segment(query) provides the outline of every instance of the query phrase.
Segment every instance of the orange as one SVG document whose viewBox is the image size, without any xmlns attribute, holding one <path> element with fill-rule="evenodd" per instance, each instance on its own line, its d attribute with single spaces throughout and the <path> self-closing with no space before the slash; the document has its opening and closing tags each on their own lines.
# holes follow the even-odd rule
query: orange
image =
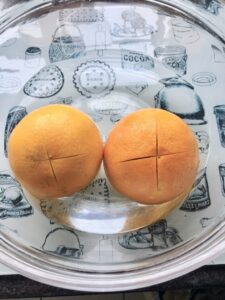
<svg viewBox="0 0 225 300">
<path fill-rule="evenodd" d="M 78 110 L 65 105 L 58 105 L 56 104 L 43 107 L 33 111 L 24 118 L 14 129 L 9 139 L 9 163 L 16 177 L 21 184 L 26 189 L 33 195 L 39 198 L 50 198 L 66 196 L 73 194 L 86 186 L 95 177 L 101 163 L 103 154 L 103 145 L 97 128 L 90 118 L 85 114 Z"/>
<path fill-rule="evenodd" d="M 189 128 L 180 118 L 173 114 L 160 109 L 142 109 L 127 116 L 119 122 L 118 122 L 109 135 L 104 150 L 104 165 L 106 173 L 111 183 L 118 192 L 127 197 L 143 204 L 160 204 L 171 200 L 190 189 L 196 177 L 199 161 L 199 157 L 198 146 L 194 136 Z"/>
</svg>

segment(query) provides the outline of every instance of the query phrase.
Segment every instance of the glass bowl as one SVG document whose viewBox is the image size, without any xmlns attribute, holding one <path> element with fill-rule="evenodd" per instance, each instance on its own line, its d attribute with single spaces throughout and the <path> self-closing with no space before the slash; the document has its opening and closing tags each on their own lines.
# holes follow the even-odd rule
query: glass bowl
<svg viewBox="0 0 225 300">
<path fill-rule="evenodd" d="M 23 275 L 42 282 L 65 288 L 96 292 L 135 289 L 166 281 L 186 273 L 202 265 L 224 251 L 224 231 L 225 163 L 223 156 L 225 145 L 225 103 L 223 97 L 224 85 L 225 51 L 223 26 L 225 15 L 224 5 L 217 0 L 207 1 L 199 0 L 194 2 L 177 0 L 124 2 L 114 1 L 30 1 L 2 1 L 0 16 L 0 117 L 0 233 L 0 260 Z M 150 220 L 138 226 L 124 227 L 124 221 L 133 221 L 128 212 L 146 209 L 123 198 L 114 191 L 107 180 L 102 168 L 94 181 L 85 189 L 71 198 L 60 199 L 53 205 L 49 201 L 37 200 L 30 196 L 15 179 L 10 169 L 7 157 L 8 151 L 8 139 L 15 126 L 33 109 L 53 103 L 61 103 L 75 107 L 89 114 L 98 127 L 105 142 L 110 129 L 124 116 L 143 107 L 158 107 L 177 114 L 190 126 L 198 142 L 200 157 L 199 171 L 193 188 L 181 206 L 176 208 L 165 218 L 161 215 L 157 223 L 150 225 Z"/>
</svg>

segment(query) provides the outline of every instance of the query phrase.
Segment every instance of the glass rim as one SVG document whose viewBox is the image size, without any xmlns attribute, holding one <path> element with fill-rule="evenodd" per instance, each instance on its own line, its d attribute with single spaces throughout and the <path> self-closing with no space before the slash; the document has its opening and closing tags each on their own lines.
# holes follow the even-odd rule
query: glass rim
<svg viewBox="0 0 225 300">
<path fill-rule="evenodd" d="M 103 266 L 99 266 L 99 270 L 95 272 L 91 272 L 80 267 L 76 269 L 64 268 L 54 265 L 57 259 L 48 253 L 42 253 L 34 248 L 17 244 L 10 236 L 8 231 L 5 226 L 0 225 L 0 259 L 3 263 L 16 270 L 23 275 L 38 281 L 59 287 L 84 291 L 98 292 L 115 291 L 124 291 L 130 289 L 136 289 L 160 283 L 180 276 L 201 266 L 210 259 L 215 257 L 223 252 L 225 248 L 225 222 L 224 213 L 216 218 L 216 223 L 206 228 L 201 235 L 186 242 L 162 255 L 161 260 L 157 257 L 146 259 L 138 267 L 131 269 L 125 273 L 126 270 L 107 273 Z M 214 28 L 213 17 L 209 22 L 203 13 L 195 10 L 195 5 L 179 0 L 174 0 L 172 4 L 170 0 L 142 0 L 141 3 L 151 3 L 179 9 L 182 13 L 197 19 L 200 25 L 202 21 L 207 27 L 225 42 L 225 33 L 216 25 Z M 2 21 L 2 30 L 20 18 L 26 16 L 26 13 L 35 3 L 46 8 L 56 4 L 63 5 L 68 1 L 51 1 L 31 0 L 17 9 L 14 16 L 13 7 L 7 13 L 0 16 L 0 21 Z M 156 264 L 149 265 L 149 259 L 152 259 Z M 75 1 L 76 4 L 83 3 L 86 1 Z M 108 3 L 114 1 L 104 1 Z M 215 109 L 222 106 L 218 105 Z"/>
</svg>

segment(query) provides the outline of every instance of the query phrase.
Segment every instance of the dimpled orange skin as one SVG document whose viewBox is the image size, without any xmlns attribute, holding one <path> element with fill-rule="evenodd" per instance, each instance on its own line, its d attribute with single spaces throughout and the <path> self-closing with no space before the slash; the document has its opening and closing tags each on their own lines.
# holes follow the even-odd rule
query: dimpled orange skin
<svg viewBox="0 0 225 300">
<path fill-rule="evenodd" d="M 195 180 L 199 162 L 199 154 L 197 142 L 191 130 L 180 118 L 173 114 L 160 109 L 149 109 L 140 110 L 127 116 L 117 123 L 109 135 L 104 150 L 104 168 L 109 179 L 114 188 L 123 195 L 131 199 L 144 204 L 160 204 L 172 200 L 189 189 Z"/>
<path fill-rule="evenodd" d="M 26 116 L 14 129 L 9 139 L 9 150 L 8 154 L 10 166 L 19 182 L 33 195 L 39 198 L 51 198 L 68 196 L 78 191 L 88 185 L 95 177 L 99 169 L 102 160 L 103 152 L 103 146 L 100 135 L 97 128 L 90 118 L 79 110 L 63 105 L 58 104 L 54 105 L 49 105 L 35 110 Z"/>
</svg>

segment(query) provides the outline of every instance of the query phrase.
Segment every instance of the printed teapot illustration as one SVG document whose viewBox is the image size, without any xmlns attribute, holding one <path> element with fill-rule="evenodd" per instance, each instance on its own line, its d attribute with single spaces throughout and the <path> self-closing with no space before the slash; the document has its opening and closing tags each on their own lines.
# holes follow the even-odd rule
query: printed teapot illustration
<svg viewBox="0 0 225 300">
<path fill-rule="evenodd" d="M 67 23 L 69 24 L 64 24 L 58 27 L 54 33 L 52 43 L 50 44 L 49 51 L 49 59 L 51 63 L 60 61 L 77 57 L 83 53 L 85 49 L 85 46 L 82 35 L 80 31 L 79 27 L 71 23 L 71 24 Z"/>
<path fill-rule="evenodd" d="M 204 109 L 201 98 L 199 96 L 194 90 L 193 86 L 185 80 L 180 77 L 173 77 L 169 78 L 163 79 L 159 81 L 165 85 L 158 93 L 155 97 L 155 107 L 161 108 L 166 110 L 175 114 L 184 120 L 189 125 L 202 125 L 208 123 L 204 120 L 205 114 Z"/>
</svg>

